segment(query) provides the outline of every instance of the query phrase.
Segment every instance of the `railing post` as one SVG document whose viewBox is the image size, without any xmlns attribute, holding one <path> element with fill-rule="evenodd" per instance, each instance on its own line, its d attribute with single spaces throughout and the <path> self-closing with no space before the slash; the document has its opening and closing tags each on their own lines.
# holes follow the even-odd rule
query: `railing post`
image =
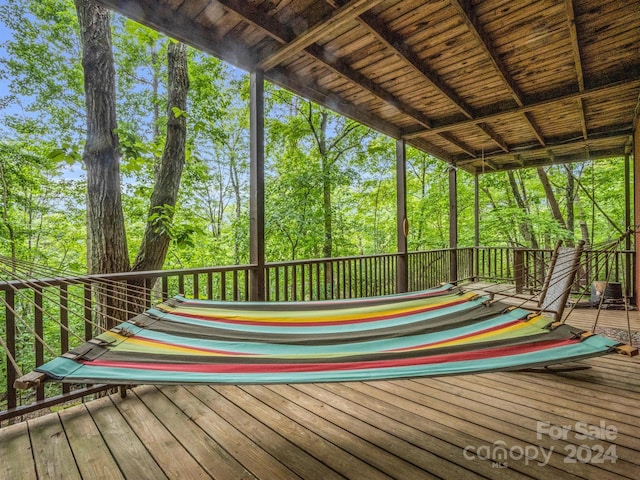
<svg viewBox="0 0 640 480">
<path fill-rule="evenodd" d="M 524 250 L 519 248 L 513 250 L 514 258 L 514 272 L 515 290 L 516 294 L 522 294 L 525 282 L 524 267 Z"/>
<path fill-rule="evenodd" d="M 7 378 L 7 409 L 11 409 L 17 407 L 17 393 L 14 384 L 16 377 L 16 372 L 10 359 L 10 354 L 16 361 L 16 343 L 15 320 L 15 296 L 13 290 L 7 289 L 5 292 L 5 313 L 6 337 L 5 342 L 8 350 L 6 358 Z"/>
</svg>

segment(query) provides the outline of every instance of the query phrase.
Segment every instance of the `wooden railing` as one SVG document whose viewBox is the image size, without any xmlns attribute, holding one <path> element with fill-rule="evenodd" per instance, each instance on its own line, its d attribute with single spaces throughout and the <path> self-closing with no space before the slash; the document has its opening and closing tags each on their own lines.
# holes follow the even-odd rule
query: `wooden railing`
<svg viewBox="0 0 640 480">
<path fill-rule="evenodd" d="M 193 298 L 245 301 L 249 299 L 249 287 L 252 265 L 98 275 L 0 282 L 0 340 L 10 355 L 0 356 L 0 370 L 5 371 L 5 379 L 0 384 L 0 422 L 61 403 L 72 401 L 108 387 L 99 386 L 44 384 L 33 390 L 16 390 L 13 384 L 20 372 L 25 373 L 94 336 L 97 311 L 96 294 L 99 285 L 143 285 L 135 292 L 137 304 L 148 306 L 180 293 Z M 269 301 L 298 301 L 349 298 L 390 294 L 397 292 L 397 270 L 399 254 L 380 255 L 268 263 L 265 268 L 265 299 Z M 493 247 L 457 248 L 408 253 L 406 258 L 409 290 L 421 290 L 451 281 L 478 281 L 515 284 L 522 292 L 532 293 L 541 289 L 552 251 Z M 594 280 L 605 280 L 620 282 L 632 291 L 634 252 L 626 251 L 609 255 L 587 250 L 584 254 L 585 263 L 575 288 L 586 291 Z"/>
</svg>

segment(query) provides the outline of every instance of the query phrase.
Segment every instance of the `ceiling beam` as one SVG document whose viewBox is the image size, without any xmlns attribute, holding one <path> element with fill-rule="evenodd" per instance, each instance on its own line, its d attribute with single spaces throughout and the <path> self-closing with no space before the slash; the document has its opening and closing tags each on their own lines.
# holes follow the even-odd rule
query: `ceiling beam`
<svg viewBox="0 0 640 480">
<path fill-rule="evenodd" d="M 588 98 L 600 95 L 613 95 L 622 90 L 636 88 L 640 85 L 640 78 L 637 77 L 590 89 L 586 89 L 582 92 L 575 92 L 558 96 L 548 99 L 535 102 L 519 107 L 508 109 L 504 109 L 471 119 L 466 119 L 440 125 L 435 125 L 430 129 L 424 129 L 417 131 L 408 131 L 404 133 L 403 138 L 409 140 L 428 133 L 439 133 L 454 130 L 459 128 L 497 120 L 547 107 L 556 103 Z"/>
<path fill-rule="evenodd" d="M 571 40 L 572 50 L 576 72 L 577 80 L 580 91 L 584 91 L 585 87 L 579 42 L 577 32 L 573 1 L 574 0 L 565 0 L 565 5 L 567 13 L 567 23 Z"/>
<path fill-rule="evenodd" d="M 533 120 L 531 112 L 526 111 L 521 115 L 525 118 L 534 134 L 541 146 L 546 146 L 546 141 L 543 136 L 542 133 L 537 125 Z"/>
<path fill-rule="evenodd" d="M 392 51 L 406 62 L 432 86 L 456 106 L 467 118 L 474 118 L 474 113 L 472 108 L 448 86 L 441 80 L 439 76 L 429 69 L 424 63 L 405 43 L 402 37 L 392 31 L 373 14 L 367 13 L 360 16 L 360 20 L 379 41 L 384 44 L 386 48 Z"/>
<path fill-rule="evenodd" d="M 510 150 L 509 146 L 503 140 L 487 123 L 481 123 L 477 125 L 482 130 L 505 152 L 509 152 Z"/>
<path fill-rule="evenodd" d="M 509 90 L 517 105 L 521 107 L 525 104 L 522 93 L 512 78 L 483 28 L 469 4 L 468 0 L 452 0 L 451 4 L 468 29 L 474 36 L 493 66 L 495 71 Z M 542 146 L 546 144 L 539 128 L 535 123 L 532 118 L 525 113 L 524 118 Z"/>
<path fill-rule="evenodd" d="M 420 58 L 409 48 L 401 37 L 392 31 L 374 15 L 370 13 L 363 13 L 359 18 L 362 24 L 367 27 L 372 34 L 388 49 L 392 51 L 401 58 L 418 73 L 434 88 L 451 102 L 466 116 L 471 119 L 475 117 L 475 113 L 471 107 L 448 86 L 444 83 L 436 73 L 430 70 Z M 495 134 L 487 131 L 480 125 L 477 126 L 493 141 L 502 148 L 505 143 L 496 139 Z M 451 141 L 448 137 L 442 137 L 449 141 L 460 148 L 459 144 Z"/>
<path fill-rule="evenodd" d="M 519 152 L 515 154 L 513 152 L 508 154 L 498 153 L 485 155 L 482 159 L 485 161 L 494 161 L 497 165 L 507 160 L 513 162 L 515 158 L 524 166 L 528 165 L 531 160 L 527 161 L 523 158 L 523 155 L 549 159 L 559 158 L 563 155 L 557 153 L 559 149 L 580 149 L 584 152 L 588 150 L 590 154 L 595 154 L 599 151 L 612 151 L 609 147 L 602 150 L 594 150 L 593 145 L 589 146 L 588 143 L 594 139 L 585 142 L 578 133 L 577 136 L 580 140 L 571 141 L 563 141 L 563 139 L 558 139 L 544 148 L 536 146 L 532 147 L 525 145 L 513 148 L 515 152 L 519 147 Z M 624 144 L 629 134 L 628 132 L 624 132 L 607 138 L 612 140 L 616 140 L 620 142 L 620 148 L 614 151 L 624 151 Z M 479 160 L 463 158 L 458 159 L 452 158 L 457 166 L 463 167 Z M 586 153 L 580 153 L 584 159 Z M 599 136 L 599 138 L 605 138 L 604 134 Z M 549 155 L 550 151 L 554 155 Z"/>
<path fill-rule="evenodd" d="M 426 128 L 431 128 L 432 122 L 428 117 L 418 110 L 403 102 L 367 77 L 340 60 L 330 55 L 323 48 L 313 44 L 305 48 L 304 52 L 323 64 L 328 68 L 339 75 L 357 84 L 399 111 L 404 114 L 411 117 Z M 240 16 L 246 21 L 262 31 L 281 44 L 287 44 L 295 39 L 295 35 L 278 22 L 264 13 L 250 6 L 247 2 L 238 0 L 217 0 L 222 6 Z"/>
<path fill-rule="evenodd" d="M 585 90 L 584 76 L 581 57 L 581 51 L 577 32 L 573 0 L 565 0 L 565 5 L 567 13 L 567 22 L 570 36 L 576 74 L 579 91 L 581 92 Z M 585 107 L 583 99 L 578 99 L 577 102 L 580 113 L 582 130 L 584 139 L 587 140 L 588 136 L 588 129 L 586 121 Z"/>
<path fill-rule="evenodd" d="M 332 12 L 328 18 L 312 27 L 287 44 L 265 58 L 258 62 L 257 68 L 267 71 L 309 46 L 339 29 L 349 22 L 353 20 L 382 1 L 383 0 L 352 0 L 340 8 Z"/>
<path fill-rule="evenodd" d="M 406 104 L 371 80 L 345 63 L 327 53 L 323 48 L 313 44 L 304 49 L 305 52 L 339 75 L 361 86 L 402 113 L 413 118 L 426 128 L 430 128 L 432 123 L 428 117 L 416 109 Z M 259 28 L 274 39 L 284 44 L 293 40 L 293 35 L 280 24 L 269 17 L 249 7 L 247 3 L 236 0 L 216 0 L 223 6 L 241 16 L 255 27 Z"/>
<path fill-rule="evenodd" d="M 157 2 L 141 1 L 132 2 L 128 0 L 96 0 L 101 4 L 124 15 L 133 20 L 148 27 L 165 34 L 179 41 L 210 54 L 241 69 L 251 70 L 256 62 L 254 55 L 247 49 L 234 42 L 218 38 L 213 30 L 200 26 L 189 17 L 180 13 L 180 9 L 174 10 Z"/>
<path fill-rule="evenodd" d="M 313 44 L 306 47 L 303 51 L 314 58 L 339 75 L 357 84 L 399 111 L 404 114 L 411 117 L 426 128 L 431 128 L 432 122 L 427 116 L 415 108 L 403 102 L 385 89 L 339 59 L 330 55 L 320 46 Z M 293 35 L 281 25 L 262 13 L 237 0 L 217 0 L 221 5 L 240 16 L 248 22 L 263 31 L 276 41 L 286 44 L 292 41 Z M 476 152 L 464 143 L 449 134 L 438 134 L 444 139 L 466 153 L 473 158 L 477 156 Z M 504 142 L 498 144 L 504 146 Z"/>
<path fill-rule="evenodd" d="M 605 159 L 624 155 L 624 147 L 592 151 L 589 158 L 585 158 L 585 153 L 561 155 L 555 156 L 553 160 L 543 157 L 537 158 L 521 164 L 516 162 L 501 165 L 497 165 L 498 171 L 519 170 L 523 168 L 531 168 L 580 162 L 591 160 Z M 493 172 L 487 172 L 480 167 L 468 168 L 461 166 L 460 167 L 473 174 L 484 174 Z"/>
<path fill-rule="evenodd" d="M 458 15 L 480 45 L 504 84 L 506 85 L 518 106 L 523 106 L 524 102 L 522 93 L 511 77 L 507 69 L 490 41 L 488 36 L 479 22 L 475 14 L 467 1 L 463 0 L 452 0 L 451 5 L 457 11 Z"/>
<path fill-rule="evenodd" d="M 400 138 L 400 131 L 396 126 L 364 111 L 353 104 L 345 101 L 317 84 L 308 78 L 301 78 L 287 70 L 279 67 L 276 67 L 264 75 L 271 82 L 286 89 L 290 89 L 303 98 L 313 101 L 321 105 L 331 105 L 331 110 L 346 117 L 354 120 L 364 125 L 372 128 L 393 138 Z M 431 145 L 427 140 L 424 144 Z"/>
<path fill-rule="evenodd" d="M 452 134 L 446 132 L 438 134 L 447 141 L 455 146 L 467 154 L 474 159 L 477 158 L 477 153 L 470 147 L 463 142 L 453 136 Z"/>
</svg>

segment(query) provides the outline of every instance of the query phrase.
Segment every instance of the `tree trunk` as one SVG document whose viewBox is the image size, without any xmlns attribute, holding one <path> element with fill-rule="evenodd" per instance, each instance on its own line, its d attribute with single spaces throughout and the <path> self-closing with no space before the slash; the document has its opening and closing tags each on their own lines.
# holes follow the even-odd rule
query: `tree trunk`
<svg viewBox="0 0 640 480">
<path fill-rule="evenodd" d="M 528 213 L 527 206 L 522 196 L 516 179 L 512 171 L 508 171 L 508 177 L 514 198 L 519 208 L 526 214 Z M 530 245 L 534 249 L 538 249 L 538 243 L 532 230 L 529 222 L 527 218 L 519 225 L 522 236 Z"/>
<path fill-rule="evenodd" d="M 560 208 L 546 172 L 543 167 L 538 167 L 537 170 L 538 176 L 543 186 L 547 201 L 551 209 L 553 217 L 564 230 L 567 230 L 567 225 L 561 212 Z M 571 236 L 567 243 L 568 246 L 573 246 L 573 237 Z"/>
<path fill-rule="evenodd" d="M 565 165 L 567 176 L 567 187 L 566 192 L 567 212 L 566 225 L 570 235 L 572 241 L 573 243 L 575 236 L 575 220 L 574 205 L 576 194 L 575 182 L 574 177 L 569 167 Z"/>
<path fill-rule="evenodd" d="M 79 21 L 83 54 L 82 60 L 86 101 L 87 135 L 83 158 L 87 171 L 87 211 L 88 265 L 90 273 L 124 272 L 129 270 L 129 264 L 120 186 L 119 147 L 116 131 L 115 86 L 115 71 L 112 52 L 109 11 L 92 0 L 74 0 Z M 109 291 L 98 293 L 98 305 L 103 306 L 99 321 L 109 329 L 122 316 L 116 296 L 111 287 Z"/>
<path fill-rule="evenodd" d="M 324 231 L 323 258 L 332 258 L 332 222 L 331 173 L 331 164 L 328 157 L 326 139 L 328 119 L 328 114 L 323 108 L 320 113 L 321 123 L 319 132 L 320 138 L 318 139 L 322 173 L 323 198 L 324 224 Z"/>
<path fill-rule="evenodd" d="M 185 114 L 189 84 L 186 45 L 175 42 L 170 42 L 168 50 L 168 67 L 169 77 L 168 81 L 167 130 L 166 141 L 150 203 L 149 216 L 140 248 L 133 267 L 132 271 L 156 270 L 161 269 L 165 260 L 171 238 L 171 230 L 180 182 L 186 156 L 186 118 Z"/>
</svg>

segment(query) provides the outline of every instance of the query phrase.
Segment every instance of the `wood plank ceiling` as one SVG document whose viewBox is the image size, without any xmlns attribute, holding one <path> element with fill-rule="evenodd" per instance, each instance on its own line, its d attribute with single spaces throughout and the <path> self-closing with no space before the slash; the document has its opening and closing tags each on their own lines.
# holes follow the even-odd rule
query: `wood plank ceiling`
<svg viewBox="0 0 640 480">
<path fill-rule="evenodd" d="M 475 173 L 617 156 L 630 150 L 632 129 L 640 93 L 640 0 L 185 0 L 99 0 L 102 4 L 247 71 L 263 69 L 268 80 L 395 138 L 404 138 L 410 144 L 456 166 Z"/>
</svg>

